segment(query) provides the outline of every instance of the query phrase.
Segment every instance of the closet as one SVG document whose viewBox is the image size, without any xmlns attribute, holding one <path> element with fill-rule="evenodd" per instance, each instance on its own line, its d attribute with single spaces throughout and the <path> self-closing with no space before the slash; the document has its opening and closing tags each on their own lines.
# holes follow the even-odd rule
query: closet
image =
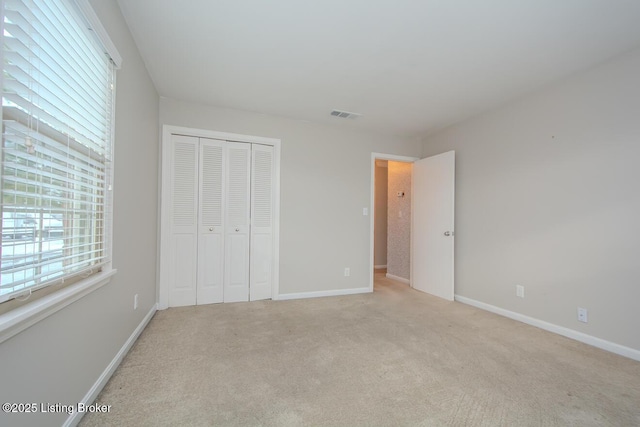
<svg viewBox="0 0 640 427">
<path fill-rule="evenodd" d="M 163 160 L 163 187 L 163 197 L 170 199 L 163 203 L 161 258 L 165 264 L 161 278 L 161 296 L 164 286 L 167 293 L 167 306 L 178 306 L 256 300 L 272 298 L 274 255 L 274 174 L 274 146 L 256 143 L 240 142 L 205 137 L 171 134 L 164 141 L 163 155 L 170 157 Z"/>
</svg>

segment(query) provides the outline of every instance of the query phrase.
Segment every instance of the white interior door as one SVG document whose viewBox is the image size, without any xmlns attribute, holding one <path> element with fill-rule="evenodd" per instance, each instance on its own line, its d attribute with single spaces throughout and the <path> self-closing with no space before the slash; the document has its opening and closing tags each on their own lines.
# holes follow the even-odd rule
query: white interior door
<svg viewBox="0 0 640 427">
<path fill-rule="evenodd" d="M 412 234 L 411 285 L 416 289 L 449 300 L 454 300 L 454 206 L 455 184 L 455 151 L 450 151 L 445 153 L 416 161 L 413 165 L 412 192 Z"/>
<path fill-rule="evenodd" d="M 249 249 L 250 227 L 250 180 L 251 158 L 251 144 L 227 142 L 226 185 L 226 215 L 224 285 L 224 302 L 249 301 Z"/>
<path fill-rule="evenodd" d="M 250 301 L 272 298 L 273 231 L 274 167 L 273 147 L 264 145 L 252 144 L 251 193 L 251 228 L 250 261 L 251 265 L 250 272 Z"/>
<path fill-rule="evenodd" d="M 170 217 L 169 255 L 171 268 L 169 270 L 169 306 L 196 305 L 196 277 L 198 241 L 197 230 L 198 176 L 198 138 L 176 135 L 172 135 L 171 146 L 172 151 L 170 173 L 170 192 L 171 196 Z"/>
<path fill-rule="evenodd" d="M 224 154 L 226 142 L 217 140 L 200 138 L 199 186 L 198 264 L 197 289 L 197 304 L 206 304 L 223 302 L 224 262 L 224 228 L 225 170 Z"/>
</svg>

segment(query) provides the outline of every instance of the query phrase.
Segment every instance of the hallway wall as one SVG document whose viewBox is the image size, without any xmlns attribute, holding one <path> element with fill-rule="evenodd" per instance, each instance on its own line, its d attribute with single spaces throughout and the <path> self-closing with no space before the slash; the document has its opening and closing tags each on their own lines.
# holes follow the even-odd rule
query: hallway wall
<svg viewBox="0 0 640 427">
<path fill-rule="evenodd" d="M 388 223 L 387 252 L 387 274 L 408 280 L 410 279 L 410 242 L 411 220 L 411 183 L 412 163 L 388 161 L 388 214 L 387 219 Z M 398 192 L 404 192 L 404 197 L 398 197 Z"/>
</svg>

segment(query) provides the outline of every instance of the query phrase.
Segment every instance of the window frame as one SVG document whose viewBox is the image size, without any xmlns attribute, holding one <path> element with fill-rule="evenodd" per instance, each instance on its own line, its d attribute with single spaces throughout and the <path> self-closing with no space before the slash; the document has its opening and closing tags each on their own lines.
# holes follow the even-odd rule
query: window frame
<svg viewBox="0 0 640 427">
<path fill-rule="evenodd" d="M 0 315 L 0 344 L 40 321 L 107 284 L 117 272 L 112 265 L 113 229 L 113 210 L 106 220 L 104 231 L 104 250 L 108 261 L 102 266 L 101 270 L 87 277 L 79 277 L 73 278 L 61 288 L 54 285 L 35 290 L 26 301 Z M 122 58 L 99 19 L 88 0 L 69 0 L 84 18 L 88 26 L 92 29 L 102 46 L 113 62 L 114 76 L 114 83 L 118 71 L 122 65 Z M 115 84 L 112 96 L 111 127 L 111 162 L 107 170 L 108 182 L 113 182 L 114 168 L 116 90 Z M 113 206 L 113 185 L 107 195 L 106 205 Z M 11 303 L 17 300 L 13 299 L 1 304 Z M 1 2 L 0 9 L 4 9 L 4 2 Z M 0 10 L 3 17 L 5 10 Z M 0 22 L 0 30 L 4 23 Z M 0 121 L 2 114 L 0 109 Z"/>
</svg>

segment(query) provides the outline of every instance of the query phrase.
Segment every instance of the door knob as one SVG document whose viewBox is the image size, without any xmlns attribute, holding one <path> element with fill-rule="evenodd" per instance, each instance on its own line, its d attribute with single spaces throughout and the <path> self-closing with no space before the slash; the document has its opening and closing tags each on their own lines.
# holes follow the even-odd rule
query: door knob
<svg viewBox="0 0 640 427">
<path fill-rule="evenodd" d="M 452 236 L 453 234 L 453 233 L 449 231 L 445 231 L 444 234 L 446 236 Z"/>
<path fill-rule="evenodd" d="M 238 232 L 241 230 L 238 228 L 236 228 L 235 231 Z"/>
<path fill-rule="evenodd" d="M 211 227 L 210 226 L 209 231 L 213 231 L 214 229 L 215 228 Z"/>
</svg>

